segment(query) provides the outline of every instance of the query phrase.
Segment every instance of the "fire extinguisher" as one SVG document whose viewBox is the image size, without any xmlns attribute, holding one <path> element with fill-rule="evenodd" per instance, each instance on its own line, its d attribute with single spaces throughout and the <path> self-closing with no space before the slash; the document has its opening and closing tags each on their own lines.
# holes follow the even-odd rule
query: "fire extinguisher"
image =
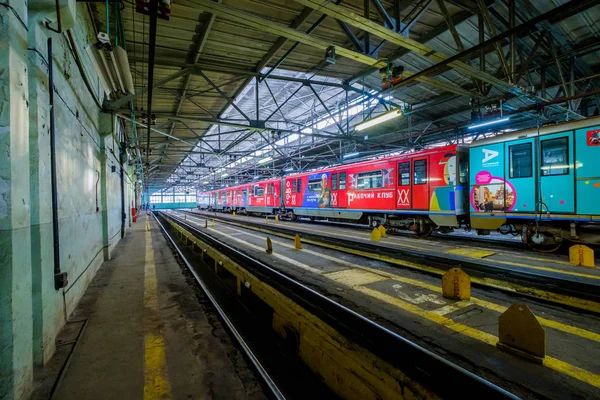
<svg viewBox="0 0 600 400">
<path fill-rule="evenodd" d="M 133 218 L 133 221 L 134 223 L 137 222 L 137 211 L 135 207 L 132 207 L 131 210 L 131 214 Z"/>
</svg>

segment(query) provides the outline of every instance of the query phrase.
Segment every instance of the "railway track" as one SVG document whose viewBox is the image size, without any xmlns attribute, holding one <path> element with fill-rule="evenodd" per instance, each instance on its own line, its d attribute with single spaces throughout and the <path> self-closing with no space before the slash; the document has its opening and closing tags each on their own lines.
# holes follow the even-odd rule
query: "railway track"
<svg viewBox="0 0 600 400">
<path fill-rule="evenodd" d="M 257 370 L 274 398 L 297 397 L 278 387 L 278 374 L 290 372 L 285 368 L 270 368 L 261 361 L 266 354 L 254 348 L 252 341 L 244 338 L 244 332 L 249 332 L 248 327 L 237 326 L 231 316 L 227 314 L 226 307 L 220 305 L 218 296 L 205 281 L 207 274 L 226 280 L 231 276 L 221 269 L 238 272 L 237 293 L 247 309 L 254 306 L 264 314 L 265 306 L 255 306 L 258 294 L 274 291 L 283 297 L 276 304 L 293 304 L 298 314 L 307 314 L 312 323 L 330 327 L 345 339 L 337 338 L 336 342 L 343 348 L 345 340 L 349 341 L 348 346 L 353 351 L 374 356 L 377 360 L 370 358 L 366 365 L 372 368 L 376 365 L 375 374 L 383 374 L 374 381 L 376 385 L 397 384 L 400 378 L 402 384 L 399 390 L 408 397 L 407 390 L 414 394 L 426 394 L 432 398 L 453 398 L 464 395 L 467 387 L 470 397 L 491 399 L 517 398 L 499 387 L 427 350 L 368 318 L 321 294 L 288 275 L 277 270 L 199 229 L 184 219 L 172 214 L 156 213 L 155 217 L 164 233 L 217 310 L 229 329 Z M 326 369 L 346 368 L 345 363 L 337 363 L 333 360 L 314 360 L 318 355 L 313 354 L 309 361 L 302 359 L 317 369 L 323 362 Z M 186 246 L 182 246 L 182 241 L 176 238 L 176 230 L 203 260 L 191 259 L 186 255 Z M 281 312 L 274 303 L 269 304 L 275 309 L 267 313 L 267 325 L 275 326 L 275 316 Z M 329 384 L 329 376 L 321 371 L 315 371 Z M 346 389 L 342 387 L 334 390 L 343 396 Z M 391 382 L 384 371 L 393 370 Z M 286 341 L 294 335 L 286 331 Z M 301 379 L 294 379 L 299 385 L 304 385 Z M 258 328 L 253 325 L 249 331 L 254 331 Z M 295 344 L 303 338 L 296 337 Z M 359 380 L 369 380 L 360 375 Z M 232 299 L 230 295 L 220 297 Z M 354 399 L 361 394 L 354 393 Z M 240 283 L 240 275 L 245 280 Z"/>
<path fill-rule="evenodd" d="M 295 230 L 289 227 L 273 224 L 266 225 L 259 222 L 230 218 L 209 213 L 202 213 L 191 211 L 182 211 L 189 215 L 217 220 L 223 223 L 240 226 L 289 238 L 299 232 L 303 240 L 309 243 L 371 258 L 410 268 L 414 268 L 440 275 L 450 268 L 458 266 L 470 275 L 473 283 L 498 289 L 511 291 L 561 304 L 600 313 L 600 279 L 587 279 L 576 274 L 560 274 L 549 271 L 523 268 L 510 268 L 479 259 L 468 259 L 450 255 L 441 255 L 408 248 L 393 248 L 384 244 L 363 241 L 350 238 Z"/>
</svg>

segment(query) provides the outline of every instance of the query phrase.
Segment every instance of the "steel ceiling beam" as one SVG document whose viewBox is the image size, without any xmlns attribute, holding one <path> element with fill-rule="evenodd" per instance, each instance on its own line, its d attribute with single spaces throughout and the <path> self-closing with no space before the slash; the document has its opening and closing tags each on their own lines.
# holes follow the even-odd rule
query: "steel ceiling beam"
<svg viewBox="0 0 600 400">
<path fill-rule="evenodd" d="M 458 58 L 450 57 L 433 49 L 426 45 L 397 33 L 365 18 L 361 17 L 342 7 L 331 4 L 322 0 L 293 0 L 298 3 L 348 23 L 358 28 L 374 34 L 382 38 L 415 52 L 416 53 L 444 65 L 450 65 L 453 69 L 470 77 L 473 77 L 487 82 L 500 89 L 511 93 L 524 94 L 522 90 L 515 86 L 482 72 L 475 68 L 463 62 Z M 426 74 L 419 73 L 407 75 L 407 79 L 414 75 L 418 76 L 412 80 L 426 78 Z"/>
<path fill-rule="evenodd" d="M 196 5 L 201 9 L 218 15 L 219 17 L 230 20 L 261 31 L 285 37 L 289 39 L 297 41 L 325 52 L 331 44 L 320 39 L 307 35 L 296 30 L 279 25 L 275 23 L 225 5 L 214 3 L 209 0 L 190 0 L 190 3 Z M 370 66 L 379 68 L 386 67 L 387 63 L 366 55 L 344 48 L 336 48 L 336 54 Z M 453 84 L 443 82 L 427 77 L 419 77 L 418 80 L 428 85 L 444 90 L 471 97 L 478 95 L 472 92 L 469 92 Z M 404 75 L 408 77 L 416 73 L 405 70 Z M 338 7 L 330 3 L 330 7 Z M 310 0 L 305 3 L 311 4 Z M 179 6 L 181 9 L 186 7 Z M 344 21 L 352 24 L 350 21 Z M 302 0 L 294 0 L 299 1 L 305 2 Z M 371 24 L 378 26 L 376 23 Z"/>
<path fill-rule="evenodd" d="M 480 50 L 495 44 L 502 40 L 506 39 L 512 35 L 534 30 L 538 24 L 546 21 L 551 23 L 555 23 L 575 14 L 574 11 L 581 12 L 590 7 L 600 4 L 600 0 L 573 0 L 569 2 L 537 17 L 533 18 L 514 28 L 508 30 L 493 37 L 482 43 L 472 47 L 465 51 L 450 57 L 444 56 L 446 58 L 435 65 L 420 72 L 414 76 L 406 79 L 399 83 L 398 87 L 404 86 L 419 76 L 425 76 L 430 75 L 445 66 L 450 66 L 459 72 L 463 72 L 463 70 L 455 67 L 456 63 L 467 65 L 460 60 Z M 474 74 L 473 76 L 498 88 L 516 94 L 523 94 L 522 91 L 517 89 L 512 85 L 488 74 L 478 71 L 479 74 Z M 508 77 L 510 72 L 507 67 L 506 71 Z M 293 0 L 302 2 L 307 0 Z"/>
<path fill-rule="evenodd" d="M 149 89 L 154 89 L 158 88 L 166 83 L 181 77 L 187 75 L 191 72 L 186 68 L 172 74 L 162 79 L 157 81 L 146 87 L 139 90 L 134 94 L 127 95 L 116 100 L 105 103 L 105 108 L 111 110 L 116 110 L 130 101 L 134 100 L 149 92 Z M 139 61 L 145 63 L 149 61 L 145 59 L 140 59 Z"/>
</svg>

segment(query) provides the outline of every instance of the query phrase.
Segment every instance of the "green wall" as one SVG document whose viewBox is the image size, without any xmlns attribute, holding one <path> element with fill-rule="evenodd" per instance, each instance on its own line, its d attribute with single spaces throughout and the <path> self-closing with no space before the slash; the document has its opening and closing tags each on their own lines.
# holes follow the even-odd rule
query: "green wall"
<svg viewBox="0 0 600 400">
<path fill-rule="evenodd" d="M 121 238 L 121 199 L 118 155 L 119 149 L 114 137 L 117 126 L 113 116 L 102 113 L 94 98 L 102 99 L 98 79 L 85 51 L 86 47 L 95 40 L 85 4 L 78 3 L 76 25 L 71 31 L 86 74 L 90 78 L 93 94 L 86 87 L 66 35 L 49 31 L 43 24 L 47 14 L 39 8 L 41 4 L 52 11 L 54 3 L 27 3 L 23 0 L 10 0 L 11 9 L 0 6 L 0 375 L 0 399 L 28 398 L 32 390 L 33 367 L 47 362 L 55 351 L 55 338 L 74 309 L 102 262 L 110 258 L 111 251 Z M 54 290 L 54 275 L 50 167 L 47 38 L 52 37 L 54 50 L 55 107 L 57 159 L 59 232 L 61 269 L 69 274 L 69 285 L 64 289 Z M 125 181 L 127 227 L 131 225 L 130 210 L 133 194 L 132 169 L 126 166 Z M 97 195 L 99 210 L 95 209 Z M 114 164 L 117 172 L 110 172 Z"/>
</svg>

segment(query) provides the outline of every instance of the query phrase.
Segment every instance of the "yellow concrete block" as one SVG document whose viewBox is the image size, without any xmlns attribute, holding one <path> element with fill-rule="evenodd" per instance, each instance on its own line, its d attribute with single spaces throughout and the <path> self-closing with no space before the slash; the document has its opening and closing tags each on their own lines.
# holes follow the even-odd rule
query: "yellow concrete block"
<svg viewBox="0 0 600 400">
<path fill-rule="evenodd" d="M 212 219 L 212 227 L 216 226 L 215 225 L 215 221 L 216 220 Z"/>
<path fill-rule="evenodd" d="M 266 241 L 267 246 L 266 251 L 268 254 L 272 254 L 273 252 L 272 242 L 269 236 L 268 238 L 267 236 Z"/>
<path fill-rule="evenodd" d="M 265 223 L 268 223 L 268 217 L 265 217 Z"/>
<path fill-rule="evenodd" d="M 442 285 L 443 297 L 458 300 L 466 300 L 470 299 L 471 284 L 469 275 L 459 268 L 452 268 L 442 275 Z"/>
<path fill-rule="evenodd" d="M 279 222 L 279 217 L 277 214 L 275 217 L 275 222 Z"/>
<path fill-rule="evenodd" d="M 595 267 L 594 254 L 594 250 L 584 245 L 574 245 L 569 248 L 569 253 L 570 263 L 577 266 Z"/>
<path fill-rule="evenodd" d="M 379 225 L 378 230 L 379 228 L 380 235 L 381 237 L 386 238 L 387 238 L 387 233 L 385 227 L 383 225 Z"/>
<path fill-rule="evenodd" d="M 371 235 L 371 240 L 376 241 L 380 241 L 381 236 L 380 232 L 378 228 L 374 228 Z"/>
<path fill-rule="evenodd" d="M 302 249 L 301 240 L 299 234 L 296 234 L 294 240 L 294 246 L 296 250 L 300 250 Z"/>
<path fill-rule="evenodd" d="M 499 339 L 497 347 L 532 361 L 542 364 L 545 356 L 545 331 L 535 316 L 526 305 L 516 303 L 509 307 L 499 318 Z"/>
<path fill-rule="evenodd" d="M 232 214 L 232 216 L 236 217 L 234 216 L 236 216 L 235 210 Z"/>
</svg>

